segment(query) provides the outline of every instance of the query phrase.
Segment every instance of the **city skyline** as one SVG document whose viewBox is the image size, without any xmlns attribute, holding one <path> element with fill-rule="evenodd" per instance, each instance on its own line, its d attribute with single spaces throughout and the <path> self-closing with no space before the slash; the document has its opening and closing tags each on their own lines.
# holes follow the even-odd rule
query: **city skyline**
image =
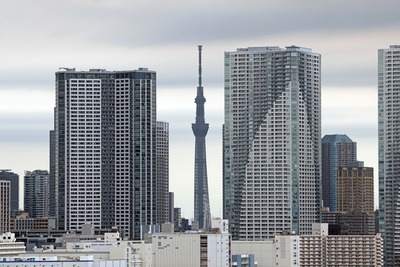
<svg viewBox="0 0 400 267">
<path fill-rule="evenodd" d="M 3 20 L 4 32 L 0 38 L 3 48 L 0 53 L 5 64 L 1 65 L 0 93 L 0 169 L 12 169 L 22 177 L 24 170 L 44 169 L 49 171 L 48 148 L 48 131 L 52 129 L 54 100 L 54 72 L 63 66 L 86 70 L 91 68 L 122 69 L 136 69 L 144 67 L 157 71 L 158 105 L 157 120 L 170 122 L 170 191 L 175 192 L 175 205 L 182 208 L 182 217 L 193 218 L 193 176 L 194 138 L 192 133 L 194 89 L 197 80 L 196 44 L 203 43 L 204 71 L 204 85 L 207 89 L 206 120 L 211 124 L 207 138 L 208 167 L 211 213 L 214 217 L 222 214 L 222 147 L 223 99 L 223 52 L 233 50 L 239 47 L 276 45 L 283 47 L 293 44 L 318 51 L 322 57 L 322 134 L 347 134 L 358 142 L 358 157 L 377 171 L 377 50 L 400 42 L 394 38 L 400 23 L 397 13 L 400 2 L 388 1 L 392 5 L 383 5 L 370 1 L 360 1 L 302 5 L 292 2 L 292 8 L 277 1 L 266 3 L 257 2 L 252 5 L 205 2 L 200 6 L 192 5 L 180 5 L 178 11 L 174 11 L 179 1 L 170 4 L 160 3 L 155 7 L 150 4 L 128 4 L 123 1 L 111 1 L 58 3 L 46 2 L 44 9 L 24 0 L 25 7 L 20 9 L 17 3 L 7 3 L 0 12 Z M 160 20 L 147 21 L 138 13 L 139 7 L 146 11 L 153 11 L 155 16 L 173 18 L 167 24 Z M 204 25 L 193 19 L 205 13 L 212 3 L 213 9 Z M 294 23 L 275 23 L 284 10 Z M 132 35 L 119 29 L 128 22 L 142 27 L 132 27 Z M 252 29 L 238 33 L 236 29 L 242 27 Z M 235 15 L 242 15 L 243 19 L 235 21 Z"/>
</svg>

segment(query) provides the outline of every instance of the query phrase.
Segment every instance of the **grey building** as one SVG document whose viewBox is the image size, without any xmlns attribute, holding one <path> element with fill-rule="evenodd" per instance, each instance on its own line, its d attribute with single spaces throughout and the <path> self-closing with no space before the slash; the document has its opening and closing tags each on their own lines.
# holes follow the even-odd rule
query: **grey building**
<svg viewBox="0 0 400 267">
<path fill-rule="evenodd" d="M 157 216 L 155 222 L 159 224 L 170 222 L 169 217 L 169 124 L 166 122 L 157 121 L 157 162 L 157 177 L 155 187 L 156 185 L 156 207 L 155 207 L 157 211 L 156 216 Z"/>
<path fill-rule="evenodd" d="M 50 211 L 50 176 L 48 171 L 42 170 L 37 170 L 33 171 L 25 171 L 24 180 L 24 211 L 28 213 L 31 218 L 38 218 L 49 217 Z"/>
<path fill-rule="evenodd" d="M 11 198 L 11 194 L 10 196 L 11 190 L 11 183 L 10 181 L 0 180 L 0 234 L 10 231 L 10 216 Z"/>
<path fill-rule="evenodd" d="M 232 239 L 249 240 L 263 240 L 272 238 L 275 233 L 285 230 L 301 234 L 310 234 L 312 230 L 312 223 L 319 222 L 321 202 L 320 198 L 321 96 L 321 66 L 320 55 L 306 48 L 292 46 L 284 48 L 272 47 L 256 47 L 240 48 L 233 52 L 225 52 L 225 118 L 223 128 L 223 213 L 224 219 L 229 219 Z"/>
<path fill-rule="evenodd" d="M 101 69 L 92 69 L 88 71 L 76 71 L 75 69 L 63 68 L 56 72 L 55 145 L 55 180 L 57 187 L 57 202 L 58 223 L 60 230 L 77 230 L 85 223 L 90 223 L 96 228 L 110 229 L 116 225 L 125 237 L 140 239 L 148 226 L 154 224 L 156 219 L 156 150 L 156 73 L 145 68 L 129 71 L 108 71 Z"/>
<path fill-rule="evenodd" d="M 374 216 L 368 213 L 361 211 L 354 211 L 348 212 L 342 211 L 332 212 L 325 209 L 322 212 L 322 223 L 328 223 L 330 228 L 335 228 L 342 231 L 338 234 L 353 235 L 375 235 L 375 220 Z"/>
<path fill-rule="evenodd" d="M 5 170 L 0 170 L 0 181 L 8 181 L 10 182 L 11 204 L 10 209 L 13 210 L 19 210 L 19 175 L 7 169 L 3 169 Z"/>
<path fill-rule="evenodd" d="M 182 221 L 181 212 L 181 208 L 174 208 L 174 221 L 173 219 L 175 231 L 178 232 L 183 230 L 182 227 Z"/>
<path fill-rule="evenodd" d="M 346 134 L 335 134 L 333 135 L 325 135 L 322 139 L 322 189 L 323 207 L 330 207 L 330 211 L 335 212 L 337 211 L 338 191 L 338 184 L 337 182 L 338 178 L 337 171 L 339 167 L 347 167 L 349 162 L 353 162 L 357 160 L 357 143 L 352 141 Z"/>
<path fill-rule="evenodd" d="M 57 187 L 55 177 L 56 157 L 55 159 L 56 139 L 55 132 L 56 131 L 52 130 L 49 133 L 49 164 L 49 183 L 50 193 L 49 197 L 50 201 L 49 206 L 49 216 L 52 217 L 56 217 L 57 215 Z"/>
<path fill-rule="evenodd" d="M 400 107 L 399 103 L 400 83 L 400 45 L 392 45 L 388 48 L 378 50 L 378 135 L 379 183 L 379 230 L 382 235 L 384 242 L 385 266 L 400 266 L 400 164 L 400 123 L 399 119 Z"/>
<path fill-rule="evenodd" d="M 174 207 L 175 209 L 174 204 L 174 192 L 169 192 L 168 205 L 168 220 L 170 223 L 174 223 Z"/>
</svg>

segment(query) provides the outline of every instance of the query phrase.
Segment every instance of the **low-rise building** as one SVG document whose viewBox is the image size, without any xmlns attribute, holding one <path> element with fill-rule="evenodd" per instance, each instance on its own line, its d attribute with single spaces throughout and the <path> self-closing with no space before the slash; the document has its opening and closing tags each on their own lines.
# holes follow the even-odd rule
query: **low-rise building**
<svg viewBox="0 0 400 267">
<path fill-rule="evenodd" d="M 23 242 L 16 242 L 15 236 L 16 235 L 10 232 L 8 232 L 0 235 L 0 259 L 4 258 L 5 257 L 10 257 L 19 255 L 25 253 L 25 246 Z"/>
<path fill-rule="evenodd" d="M 168 233 L 149 233 L 145 241 L 134 241 L 122 240 L 118 232 L 105 233 L 103 238 L 94 238 L 88 241 L 88 234 L 82 238 L 65 236 L 65 246 L 62 248 L 55 248 L 52 246 L 43 246 L 25 254 L 24 257 L 40 258 L 57 257 L 58 260 L 78 259 L 86 255 L 91 255 L 94 261 L 99 260 L 126 260 L 126 267 L 151 267 L 166 266 L 183 267 L 192 266 L 196 267 L 207 266 L 220 267 L 231 266 L 231 243 L 227 220 L 214 221 L 209 233 L 192 231 L 184 233 L 172 233 L 172 225 L 169 225 L 169 229 Z M 74 267 L 87 267 L 77 265 Z M 61 265 L 58 267 L 70 267 Z"/>
<path fill-rule="evenodd" d="M 313 224 L 313 231 L 312 235 L 303 235 L 299 236 L 287 235 L 279 235 L 275 236 L 276 250 L 276 266 L 303 266 L 312 267 L 345 266 L 349 267 L 362 266 L 376 267 L 383 266 L 383 260 L 382 239 L 380 234 L 374 235 L 328 235 L 328 224 Z M 286 244 L 283 247 L 282 243 Z"/>
<path fill-rule="evenodd" d="M 61 259 L 55 256 L 47 257 L 15 257 L 3 258 L 0 263 L 0 267 L 34 267 L 38 266 L 45 267 L 127 267 L 126 260 L 106 260 L 94 259 L 93 256 L 84 255 L 76 257 L 69 259 Z"/>
</svg>

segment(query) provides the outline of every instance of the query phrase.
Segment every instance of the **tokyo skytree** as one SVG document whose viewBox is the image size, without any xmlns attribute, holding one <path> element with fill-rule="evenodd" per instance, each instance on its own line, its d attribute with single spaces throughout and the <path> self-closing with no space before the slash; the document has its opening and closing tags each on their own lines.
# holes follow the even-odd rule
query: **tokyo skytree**
<svg viewBox="0 0 400 267">
<path fill-rule="evenodd" d="M 202 83 L 202 73 L 201 58 L 202 46 L 198 45 L 199 59 L 199 67 L 198 71 L 199 75 L 197 91 L 197 95 L 195 99 L 196 107 L 196 122 L 192 124 L 192 129 L 195 136 L 195 170 L 194 174 L 195 178 L 194 187 L 194 220 L 199 223 L 199 229 L 208 230 L 211 225 L 211 220 L 209 199 L 207 174 L 206 153 L 206 145 L 205 138 L 208 132 L 209 124 L 205 123 L 204 112 L 204 103 L 207 101 L 204 97 Z"/>
</svg>

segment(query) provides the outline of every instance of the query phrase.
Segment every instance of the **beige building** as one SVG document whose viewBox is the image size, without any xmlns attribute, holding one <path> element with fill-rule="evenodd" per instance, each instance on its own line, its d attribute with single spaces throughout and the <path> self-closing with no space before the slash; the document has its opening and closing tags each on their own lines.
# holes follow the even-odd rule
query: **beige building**
<svg viewBox="0 0 400 267">
<path fill-rule="evenodd" d="M 383 266 L 383 241 L 379 233 L 376 235 L 338 235 L 326 236 L 324 239 L 324 244 L 326 248 L 325 254 L 326 256 L 324 266 L 368 266 L 372 267 Z"/>
<path fill-rule="evenodd" d="M 51 230 L 56 229 L 56 219 L 54 218 L 44 217 L 30 218 L 29 214 L 25 212 L 22 212 L 22 213 L 14 218 L 10 218 L 10 231 L 14 232 L 15 231 L 29 231 L 36 230 L 34 231 L 41 230 Z"/>
<path fill-rule="evenodd" d="M 337 187 L 338 195 L 338 211 L 351 212 L 364 212 L 370 214 L 374 214 L 374 182 L 373 167 L 338 167 L 338 189 Z"/>
<path fill-rule="evenodd" d="M 275 255 L 275 243 L 273 239 L 269 240 L 259 241 L 244 241 L 236 240 L 232 241 L 231 247 L 232 255 L 244 255 L 253 254 L 256 264 L 257 262 L 257 267 L 276 267 L 275 260 L 276 262 Z"/>
<path fill-rule="evenodd" d="M 275 236 L 276 250 L 276 257 L 275 266 L 293 266 L 316 267 L 343 266 L 349 267 L 354 266 L 365 266 L 374 267 L 383 266 L 383 260 L 382 239 L 380 234 L 374 235 L 328 235 L 328 224 L 313 224 L 313 234 L 297 236 L 289 235 L 279 235 Z"/>
</svg>

